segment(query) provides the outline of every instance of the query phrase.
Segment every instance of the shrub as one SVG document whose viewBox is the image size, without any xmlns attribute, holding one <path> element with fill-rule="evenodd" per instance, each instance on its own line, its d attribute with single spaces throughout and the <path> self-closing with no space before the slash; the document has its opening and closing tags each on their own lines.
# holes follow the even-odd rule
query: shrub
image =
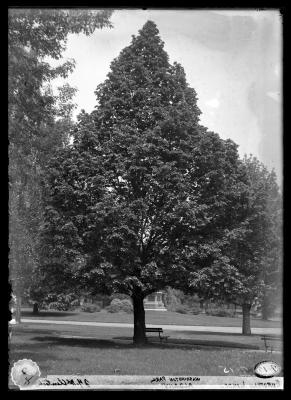
<svg viewBox="0 0 291 400">
<path fill-rule="evenodd" d="M 131 301 L 127 299 L 119 300 L 121 299 L 116 298 L 114 299 L 113 299 L 108 307 L 106 307 L 106 310 L 111 313 L 119 312 L 121 311 L 125 312 L 130 313 L 133 311 L 133 307 Z"/>
<path fill-rule="evenodd" d="M 214 308 L 212 309 L 208 309 L 206 312 L 207 315 L 223 317 L 235 317 L 235 315 L 233 311 L 221 308 Z"/>
<path fill-rule="evenodd" d="M 178 305 L 175 309 L 175 312 L 183 314 L 188 314 L 190 312 L 188 308 L 185 306 L 181 304 L 182 305 Z"/>
<path fill-rule="evenodd" d="M 181 306 L 183 297 L 183 293 L 181 291 L 168 287 L 166 291 L 165 301 L 165 305 L 168 311 L 172 311 L 175 312 L 177 308 Z"/>
<path fill-rule="evenodd" d="M 111 302 L 113 299 L 124 300 L 130 300 L 130 297 L 128 295 L 120 293 L 114 293 L 110 298 Z"/>
<path fill-rule="evenodd" d="M 175 312 L 183 314 L 191 314 L 196 315 L 200 313 L 201 311 L 199 307 L 191 307 L 186 304 L 180 304 L 182 305 L 178 305 L 175 309 Z"/>
<path fill-rule="evenodd" d="M 186 306 L 190 309 L 194 308 L 195 309 L 201 309 L 199 297 L 198 299 L 197 295 L 185 295 L 182 301 L 183 304 L 188 305 Z"/>
<path fill-rule="evenodd" d="M 88 300 L 91 299 L 90 300 L 92 301 L 88 301 L 85 299 L 84 298 L 84 302 L 87 303 L 91 302 L 95 304 L 99 304 L 101 308 L 103 308 L 109 305 L 112 299 L 112 297 L 107 295 L 101 294 L 95 294 L 93 295 L 87 296 Z"/>
<path fill-rule="evenodd" d="M 51 294 L 47 295 L 45 299 L 41 302 L 40 301 L 39 307 L 43 309 L 46 309 L 62 311 L 67 311 L 75 307 L 71 305 L 76 302 L 77 299 L 76 294 L 70 293 L 72 294 Z"/>
<path fill-rule="evenodd" d="M 116 299 L 113 299 L 110 304 L 110 305 L 106 307 L 106 310 L 111 313 L 115 313 L 120 311 L 120 300 Z"/>
<path fill-rule="evenodd" d="M 133 307 L 132 302 L 128 299 L 123 299 L 125 300 L 121 300 L 121 311 L 123 311 L 129 313 L 133 312 Z"/>
<path fill-rule="evenodd" d="M 74 308 L 78 307 L 80 304 L 80 300 L 78 299 L 76 299 L 71 302 L 71 307 Z"/>
<path fill-rule="evenodd" d="M 47 309 L 51 310 L 64 311 L 68 311 L 70 309 L 70 305 L 63 302 L 61 302 L 55 301 L 57 302 L 52 302 L 48 304 Z"/>
<path fill-rule="evenodd" d="M 199 306 L 193 306 L 189 307 L 188 305 L 189 310 L 189 314 L 190 313 L 194 315 L 196 315 L 200 314 L 201 310 Z"/>
<path fill-rule="evenodd" d="M 81 309 L 82 311 L 91 313 L 96 312 L 100 312 L 101 310 L 101 309 L 100 305 L 94 304 L 84 303 L 81 307 Z"/>
</svg>

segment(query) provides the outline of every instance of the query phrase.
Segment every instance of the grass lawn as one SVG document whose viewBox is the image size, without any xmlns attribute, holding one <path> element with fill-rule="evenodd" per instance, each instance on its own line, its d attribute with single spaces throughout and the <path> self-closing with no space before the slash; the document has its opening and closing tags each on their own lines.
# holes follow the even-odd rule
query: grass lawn
<svg viewBox="0 0 291 400">
<path fill-rule="evenodd" d="M 187 332 L 165 332 L 170 334 L 169 343 L 161 343 L 154 336 L 145 347 L 137 347 L 132 344 L 132 329 L 109 327 L 93 327 L 26 324 L 14 326 L 10 347 L 10 364 L 20 359 L 27 358 L 31 359 L 39 365 L 42 376 L 59 374 L 102 375 L 112 375 L 116 373 L 124 375 L 253 375 L 253 368 L 257 362 L 268 359 L 273 360 L 282 365 L 282 356 L 280 352 L 267 353 L 262 350 L 252 350 L 263 346 L 258 336 L 245 337 L 240 335 L 236 335 Z M 225 373 L 223 368 L 227 368 L 229 372 Z"/>
<path fill-rule="evenodd" d="M 181 314 L 168 311 L 164 312 L 156 311 L 146 311 L 146 323 L 151 324 L 171 325 L 224 326 L 234 327 L 242 325 L 242 317 L 237 317 L 233 318 L 229 317 L 222 317 L 210 316 L 203 314 L 194 315 L 188 314 Z M 36 317 L 32 312 L 32 310 L 27 308 L 22 310 L 22 318 L 49 319 L 53 320 L 57 319 L 61 320 L 80 321 L 110 322 L 123 323 L 133 323 L 133 315 L 121 312 L 117 313 L 109 313 L 105 311 L 90 313 L 79 311 L 70 311 L 66 312 L 56 311 L 40 311 Z M 253 318 L 251 322 L 251 326 L 260 328 L 269 327 L 280 327 L 282 323 L 275 321 L 265 321 Z"/>
</svg>

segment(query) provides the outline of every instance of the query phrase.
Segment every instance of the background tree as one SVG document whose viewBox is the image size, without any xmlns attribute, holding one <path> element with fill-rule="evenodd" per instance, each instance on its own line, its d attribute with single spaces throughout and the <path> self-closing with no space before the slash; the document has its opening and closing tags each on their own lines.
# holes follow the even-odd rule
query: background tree
<svg viewBox="0 0 291 400">
<path fill-rule="evenodd" d="M 43 213 L 42 187 L 41 180 L 47 161 L 55 149 L 66 144 L 68 140 L 69 129 L 71 125 L 72 99 L 75 90 L 67 85 L 59 89 L 59 94 L 53 95 L 50 84 L 54 78 L 61 77 L 65 78 L 74 69 L 74 60 L 70 60 L 55 68 L 45 61 L 45 57 L 59 59 L 65 49 L 68 34 L 82 32 L 88 35 L 93 33 L 95 29 L 111 25 L 109 19 L 112 13 L 110 10 L 104 11 L 25 9 L 10 9 L 8 19 L 8 61 L 9 74 L 8 85 L 9 149 L 9 205 L 10 217 L 9 221 L 10 231 L 9 237 L 10 255 L 10 276 L 13 290 L 17 300 L 17 321 L 20 317 L 20 300 L 31 279 L 31 274 L 38 261 L 36 246 Z"/>
<path fill-rule="evenodd" d="M 267 188 L 266 211 L 268 222 L 268 226 L 265 232 L 266 238 L 266 250 L 263 257 L 263 276 L 264 286 L 262 295 L 260 299 L 262 319 L 267 319 L 274 315 L 275 310 L 279 307 L 281 309 L 282 300 L 283 282 L 282 278 L 283 276 L 283 206 L 282 195 L 278 187 L 275 173 L 273 171 L 269 174 L 267 174 L 268 179 Z"/>
<path fill-rule="evenodd" d="M 193 273 L 192 287 L 199 291 L 204 297 L 216 299 L 220 298 L 242 305 L 243 321 L 242 332 L 247 335 L 251 334 L 250 317 L 251 308 L 255 301 L 265 302 L 268 297 L 272 297 L 276 291 L 280 290 L 282 274 L 281 264 L 282 248 L 282 222 L 281 215 L 282 209 L 281 198 L 274 171 L 269 172 L 263 164 L 253 157 L 245 157 L 242 161 L 242 171 L 241 180 L 242 184 L 241 201 L 236 209 L 228 210 L 236 215 L 237 224 L 230 230 L 225 231 L 221 251 L 221 255 L 212 266 Z"/>
<path fill-rule="evenodd" d="M 197 265 L 204 266 L 212 263 L 217 256 L 222 228 L 228 226 L 232 219 L 225 219 L 225 211 L 237 201 L 234 188 L 238 171 L 237 146 L 230 140 L 224 141 L 216 134 L 199 125 L 199 113 L 196 91 L 188 86 L 183 68 L 177 62 L 171 66 L 154 22 L 148 21 L 132 41 L 111 64 L 111 69 L 105 82 L 98 86 L 96 92 L 98 104 L 92 114 L 82 113 L 74 133 L 74 142 L 71 147 L 60 150 L 50 162 L 46 213 L 43 235 L 42 271 L 48 277 L 57 275 L 56 288 L 63 279 L 75 288 L 82 285 L 93 291 L 117 292 L 127 294 L 132 298 L 134 310 L 134 343 L 146 342 L 145 327 L 144 296 L 168 286 L 180 288 L 187 286 L 189 271 Z M 76 264 L 76 258 L 83 259 L 82 263 Z"/>
</svg>

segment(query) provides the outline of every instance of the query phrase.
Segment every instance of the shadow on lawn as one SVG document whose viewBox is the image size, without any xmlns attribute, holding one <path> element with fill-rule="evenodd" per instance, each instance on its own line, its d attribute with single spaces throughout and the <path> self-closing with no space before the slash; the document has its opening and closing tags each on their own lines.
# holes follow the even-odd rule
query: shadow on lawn
<svg viewBox="0 0 291 400">
<path fill-rule="evenodd" d="M 132 337 L 117 337 L 112 340 L 85 338 L 72 338 L 52 336 L 39 336 L 37 337 L 33 337 L 32 340 L 41 342 L 53 346 L 66 346 L 73 347 L 96 348 L 127 349 L 141 347 L 132 343 Z M 143 348 L 173 349 L 194 349 L 213 350 L 214 347 L 217 350 L 223 350 L 227 348 L 246 349 L 251 349 L 258 350 L 259 346 L 239 344 L 234 342 L 213 341 L 197 340 L 196 341 L 184 339 L 174 339 L 165 343 L 157 342 L 153 340 L 149 341 Z"/>
<path fill-rule="evenodd" d="M 174 338 L 162 344 L 165 348 L 182 347 L 188 348 L 190 347 L 199 348 L 207 350 L 213 350 L 214 347 L 217 350 L 222 350 L 226 348 L 239 349 L 247 349 L 258 350 L 261 348 L 257 345 L 226 341 L 220 340 L 194 339 L 180 338 Z M 116 337 L 112 339 L 122 340 L 126 340 L 130 341 L 133 338 L 127 337 Z M 158 345 L 162 343 L 158 342 L 152 340 L 148 343 L 151 344 Z M 157 338 L 153 340 L 158 340 Z"/>
<path fill-rule="evenodd" d="M 251 338 L 252 337 L 261 337 L 262 335 L 263 334 L 253 333 L 250 335 L 243 335 L 242 333 L 232 332 L 224 332 L 206 331 L 179 331 L 179 333 L 189 335 L 205 335 L 228 336 L 245 337 Z"/>
<path fill-rule="evenodd" d="M 21 315 L 22 313 L 22 317 L 37 317 L 35 318 L 44 317 L 60 317 L 73 316 L 77 314 L 76 312 L 58 311 L 39 311 L 38 314 L 35 314 L 31 311 L 26 310 L 22 310 Z"/>
</svg>

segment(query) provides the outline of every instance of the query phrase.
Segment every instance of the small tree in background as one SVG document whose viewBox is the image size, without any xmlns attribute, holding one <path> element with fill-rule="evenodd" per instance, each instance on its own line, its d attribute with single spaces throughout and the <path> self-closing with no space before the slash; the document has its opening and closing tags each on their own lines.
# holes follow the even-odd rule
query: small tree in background
<svg viewBox="0 0 291 400">
<path fill-rule="evenodd" d="M 282 249 L 282 220 L 281 216 L 282 210 L 281 198 L 274 171 L 270 173 L 255 157 L 245 157 L 242 163 L 242 180 L 243 186 L 241 202 L 237 209 L 229 210 L 237 215 L 237 225 L 231 230 L 225 231 L 224 242 L 220 249 L 220 255 L 212 266 L 202 269 L 193 273 L 191 286 L 206 298 L 221 299 L 242 305 L 243 315 L 242 333 L 246 335 L 251 334 L 250 315 L 251 307 L 255 301 L 265 302 L 264 297 L 281 288 L 282 267 L 281 263 Z"/>
<path fill-rule="evenodd" d="M 231 216 L 225 217 L 226 210 L 235 207 L 239 194 L 236 184 L 239 171 L 237 147 L 230 139 L 225 141 L 199 124 L 199 113 L 196 91 L 188 86 L 183 68 L 177 62 L 171 66 L 154 22 L 148 21 L 139 33 L 112 63 L 107 79 L 96 90 L 98 104 L 92 114 L 81 113 L 74 135 L 73 146 L 59 150 L 49 164 L 47 186 L 48 194 L 45 221 L 43 228 L 43 248 L 42 271 L 48 278 L 54 274 L 56 290 L 64 278 L 71 287 L 85 286 L 94 293 L 99 291 L 124 293 L 132 298 L 134 312 L 134 342 L 140 344 L 146 343 L 143 297 L 168 286 L 184 289 L 188 286 L 189 272 L 195 268 L 210 265 L 217 256 L 224 230 L 235 222 Z M 83 257 L 85 263 L 78 265 L 75 261 L 77 257 Z"/>
</svg>

